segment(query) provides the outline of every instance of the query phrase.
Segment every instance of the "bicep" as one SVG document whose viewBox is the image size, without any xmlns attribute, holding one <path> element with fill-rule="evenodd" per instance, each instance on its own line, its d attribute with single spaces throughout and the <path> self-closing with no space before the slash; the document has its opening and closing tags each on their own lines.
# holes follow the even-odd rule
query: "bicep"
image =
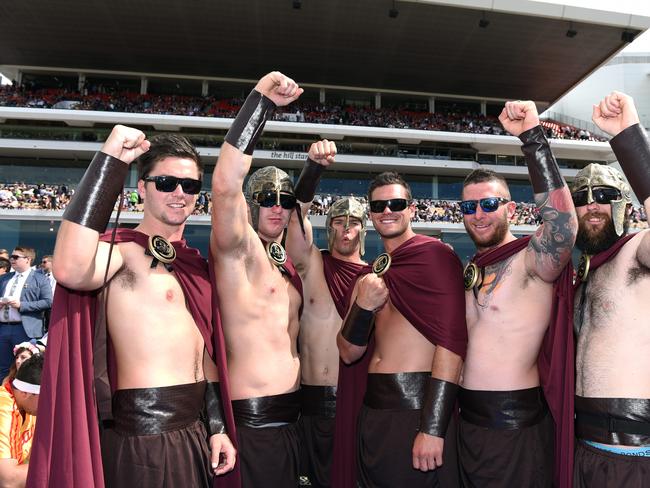
<svg viewBox="0 0 650 488">
<path fill-rule="evenodd" d="M 310 205 L 301 203 L 302 228 L 301 228 L 299 215 L 297 211 L 292 212 L 287 233 L 286 244 L 287 251 L 297 269 L 303 273 L 307 271 L 313 251 L 313 236 L 312 227 L 307 215 Z"/>
<path fill-rule="evenodd" d="M 248 211 L 248 206 L 241 190 L 231 195 L 222 194 L 220 195 L 213 195 L 213 206 L 211 218 L 211 232 L 210 243 L 213 254 L 231 252 L 243 246 L 249 234 L 253 230 L 249 223 Z"/>
</svg>

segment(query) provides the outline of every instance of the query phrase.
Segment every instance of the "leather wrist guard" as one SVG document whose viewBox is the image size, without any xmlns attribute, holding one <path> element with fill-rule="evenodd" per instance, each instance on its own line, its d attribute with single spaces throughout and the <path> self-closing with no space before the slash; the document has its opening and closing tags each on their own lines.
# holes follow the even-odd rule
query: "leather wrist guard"
<svg viewBox="0 0 650 488">
<path fill-rule="evenodd" d="M 101 233 L 105 231 L 116 201 L 123 187 L 129 168 L 127 164 L 116 158 L 102 152 L 97 152 L 84 175 L 63 215 L 63 219 L 82 225 Z"/>
<path fill-rule="evenodd" d="M 434 436 L 444 438 L 450 420 L 454 409 L 459 385 L 449 382 L 431 377 L 426 388 L 424 402 L 422 407 L 419 431 Z"/>
<path fill-rule="evenodd" d="M 525 157 L 533 190 L 535 194 L 546 193 L 556 189 L 562 188 L 565 184 L 554 156 L 551 150 L 547 139 L 541 126 L 539 125 L 520 134 L 519 138 L 523 144 L 521 149 Z"/>
<path fill-rule="evenodd" d="M 256 144 L 260 137 L 266 122 L 271 116 L 276 106 L 270 99 L 253 89 L 248 96 L 238 113 L 225 137 L 226 142 L 248 155 L 252 155 Z"/>
<path fill-rule="evenodd" d="M 650 194 L 650 146 L 646 132 L 640 124 L 635 124 L 620 132 L 620 133 L 610 140 L 610 144 L 632 189 L 642 205 L 645 200 Z"/>
<path fill-rule="evenodd" d="M 294 189 L 297 200 L 304 203 L 311 202 L 315 196 L 315 192 L 325 167 L 308 158 L 304 165 Z"/>
<path fill-rule="evenodd" d="M 346 318 L 341 331 L 341 335 L 350 343 L 361 347 L 367 346 L 369 339 L 371 329 L 374 322 L 374 314 L 372 311 L 366 310 L 358 306 L 356 301 L 352 306 Z"/>
<path fill-rule="evenodd" d="M 204 400 L 205 401 L 206 417 L 206 425 L 208 436 L 225 433 L 226 431 L 220 393 L 219 382 L 207 382 Z"/>
</svg>

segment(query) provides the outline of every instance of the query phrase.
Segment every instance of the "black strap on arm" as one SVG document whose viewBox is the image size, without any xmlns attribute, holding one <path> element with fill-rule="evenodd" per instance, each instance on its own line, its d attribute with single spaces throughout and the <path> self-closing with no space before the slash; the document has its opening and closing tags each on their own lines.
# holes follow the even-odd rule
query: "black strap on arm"
<svg viewBox="0 0 650 488">
<path fill-rule="evenodd" d="M 344 322 L 341 332 L 342 337 L 352 344 L 361 347 L 367 346 L 369 339 L 371 329 L 374 322 L 374 314 L 372 311 L 366 310 L 358 306 L 356 301 L 352 306 Z"/>
<path fill-rule="evenodd" d="M 325 167 L 308 158 L 303 167 L 294 189 L 295 195 L 298 201 L 305 203 L 311 202 L 314 198 L 317 187 Z"/>
<path fill-rule="evenodd" d="M 609 142 L 636 196 L 642 204 L 650 194 L 650 146 L 646 132 L 641 125 L 637 123 L 623 130 Z"/>
<path fill-rule="evenodd" d="M 217 434 L 222 434 L 226 432 L 225 424 L 222 405 L 219 382 L 208 382 L 206 386 L 205 396 L 206 422 L 206 426 L 209 436 Z"/>
<path fill-rule="evenodd" d="M 434 436 L 444 438 L 450 420 L 454 409 L 457 393 L 459 388 L 457 384 L 430 377 L 426 388 L 425 397 L 421 414 L 419 431 Z"/>
<path fill-rule="evenodd" d="M 520 134 L 519 137 L 523 144 L 521 149 L 525 157 L 533 189 L 535 194 L 546 193 L 556 189 L 562 188 L 565 184 L 564 180 L 561 175 L 557 162 L 551 150 L 547 139 L 541 126 L 541 124 Z"/>
<path fill-rule="evenodd" d="M 276 106 L 274 102 L 253 88 L 238 113 L 225 137 L 226 142 L 248 155 L 252 155 L 256 144 L 260 137 L 264 128 L 266 121 L 271 117 Z"/>
<path fill-rule="evenodd" d="M 105 231 L 116 201 L 121 191 L 128 172 L 128 165 L 119 159 L 99 151 L 94 157 L 84 175 L 63 215 L 63 219 L 82 225 L 101 233 Z"/>
</svg>

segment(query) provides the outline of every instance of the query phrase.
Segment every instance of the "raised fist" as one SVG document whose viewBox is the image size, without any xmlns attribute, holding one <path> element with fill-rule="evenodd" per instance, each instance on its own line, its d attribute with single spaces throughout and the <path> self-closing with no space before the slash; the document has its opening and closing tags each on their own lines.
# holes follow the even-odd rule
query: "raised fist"
<svg viewBox="0 0 650 488">
<path fill-rule="evenodd" d="M 593 106 L 592 119 L 595 124 L 602 130 L 612 136 L 615 136 L 626 128 L 639 123 L 639 117 L 633 100 L 630 96 L 620 92 L 614 91 L 603 99 L 599 104 Z"/>
<path fill-rule="evenodd" d="M 304 91 L 295 81 L 279 72 L 275 71 L 266 75 L 260 79 L 255 88 L 259 92 L 274 102 L 276 106 L 285 106 L 296 100 Z"/>
<path fill-rule="evenodd" d="M 150 148 L 150 143 L 143 132 L 137 129 L 121 125 L 116 125 L 111 132 L 101 149 L 101 151 L 122 161 L 129 164 Z"/>
<path fill-rule="evenodd" d="M 308 153 L 308 157 L 315 162 L 326 167 L 335 162 L 335 157 L 337 153 L 336 144 L 332 141 L 326 139 L 316 142 L 311 145 Z"/>
<path fill-rule="evenodd" d="M 512 101 L 506 103 L 503 110 L 499 116 L 499 120 L 506 131 L 517 137 L 522 133 L 540 124 L 539 117 L 535 104 L 531 101 Z"/>
<path fill-rule="evenodd" d="M 389 298 L 389 292 L 383 279 L 372 273 L 363 276 L 359 279 L 357 292 L 356 302 L 358 306 L 366 310 L 370 310 L 375 311 L 383 307 Z"/>
</svg>

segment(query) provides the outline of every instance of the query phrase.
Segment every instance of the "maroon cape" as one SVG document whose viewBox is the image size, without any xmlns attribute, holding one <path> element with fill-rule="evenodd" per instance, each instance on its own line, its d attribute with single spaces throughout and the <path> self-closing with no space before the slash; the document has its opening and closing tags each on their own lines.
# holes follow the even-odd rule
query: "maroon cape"
<svg viewBox="0 0 650 488">
<path fill-rule="evenodd" d="M 537 361 L 540 380 L 547 402 L 555 423 L 555 460 L 554 487 L 567 488 L 572 485 L 573 475 L 574 410 L 575 379 L 573 321 L 573 303 L 571 294 L 573 274 L 571 264 L 569 262 L 554 285 L 552 307 L 548 328 L 542 342 Z M 530 237 L 525 237 L 511 242 L 493 250 L 477 255 L 472 259 L 480 268 L 497 263 L 524 249 L 530 241 Z"/>
<path fill-rule="evenodd" d="M 590 262 L 589 273 L 593 272 L 599 267 L 607 262 L 616 256 L 623 246 L 627 242 L 637 234 L 629 234 L 620 238 L 620 239 L 608 249 L 591 257 Z M 574 291 L 582 282 L 577 276 L 574 288 Z"/>
<path fill-rule="evenodd" d="M 42 377 L 39 404 L 39 415 L 32 448 L 26 487 L 104 488 L 104 484 L 94 379 L 93 359 L 93 338 L 99 291 L 85 292 L 70 290 L 60 285 L 56 291 L 51 317 L 46 358 Z M 177 257 L 172 266 L 186 298 L 187 305 L 204 339 L 207 350 L 219 367 L 224 410 L 228 427 L 234 426 L 231 404 L 226 382 L 227 374 L 225 350 L 221 328 L 213 303 L 207 264 L 197 250 L 187 247 L 183 240 L 172 243 L 176 249 Z M 149 236 L 129 229 L 117 229 L 115 243 L 136 242 L 146 250 Z M 114 358 L 108 353 L 109 370 L 115 370 Z M 111 233 L 101 235 L 101 240 L 110 241 Z M 214 486 L 222 486 L 222 478 L 215 478 Z M 213 324 L 218 333 L 213 338 Z"/>
<path fill-rule="evenodd" d="M 354 283 L 357 275 L 364 265 L 346 261 L 333 257 L 327 250 L 322 250 L 321 253 L 323 261 L 324 274 L 330 293 L 338 312 L 343 320 L 347 312 L 347 305 L 346 298 L 351 285 Z"/>
<path fill-rule="evenodd" d="M 467 334 L 462 266 L 456 254 L 446 245 L 437 239 L 417 234 L 391 253 L 392 263 L 390 269 L 383 275 L 392 303 L 409 322 L 432 343 L 443 347 L 465 358 L 467 343 Z M 356 420 L 365 392 L 369 361 L 372 355 L 372 342 L 362 359 L 355 364 L 340 368 L 337 398 L 337 408 L 332 471 L 332 486 L 339 488 L 356 488 L 356 441 L 357 437 Z M 372 266 L 365 266 L 358 276 L 372 272 Z M 350 286 L 350 294 L 354 286 Z"/>
</svg>

